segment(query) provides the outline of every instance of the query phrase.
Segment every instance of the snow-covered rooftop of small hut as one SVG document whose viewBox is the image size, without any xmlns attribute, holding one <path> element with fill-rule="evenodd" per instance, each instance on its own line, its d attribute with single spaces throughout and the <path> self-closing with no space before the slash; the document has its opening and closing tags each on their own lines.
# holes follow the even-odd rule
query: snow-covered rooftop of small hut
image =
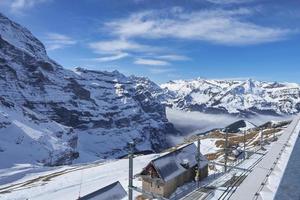
<svg viewBox="0 0 300 200">
<path fill-rule="evenodd" d="M 112 199 L 116 200 L 120 200 L 127 196 L 127 194 L 123 187 L 122 186 L 119 181 L 118 181 L 96 191 L 85 196 L 80 198 L 80 200 L 94 200 L 98 199 L 105 200 L 112 200 Z"/>
<path fill-rule="evenodd" d="M 187 164 L 188 162 L 189 167 L 193 167 L 198 164 L 197 163 L 196 158 L 197 149 L 196 145 L 194 143 L 182 146 L 175 150 L 151 161 L 155 168 L 158 172 L 162 179 L 167 182 L 167 181 L 171 180 L 176 177 L 183 173 L 188 169 L 184 168 L 182 164 Z M 208 162 L 206 158 L 206 157 L 201 154 L 200 157 L 200 167 L 202 168 L 206 166 Z"/>
</svg>

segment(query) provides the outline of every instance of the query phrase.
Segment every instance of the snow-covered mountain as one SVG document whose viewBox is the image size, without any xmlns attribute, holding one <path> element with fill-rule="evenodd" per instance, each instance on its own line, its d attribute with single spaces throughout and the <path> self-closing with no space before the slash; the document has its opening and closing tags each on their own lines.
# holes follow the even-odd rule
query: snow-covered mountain
<svg viewBox="0 0 300 200">
<path fill-rule="evenodd" d="M 194 80 L 182 80 L 172 81 L 161 85 L 162 89 L 161 93 L 165 94 L 166 98 L 164 99 L 165 103 L 171 107 L 183 110 L 192 111 L 198 111 L 208 113 L 226 113 L 242 116 L 249 116 L 258 114 L 275 115 L 281 115 L 298 113 L 300 110 L 300 85 L 293 83 L 286 83 L 268 82 L 251 80 L 251 79 L 243 81 L 233 80 L 210 80 L 198 78 Z"/>
<path fill-rule="evenodd" d="M 8 160 L 7 165 L 19 163 L 33 162 L 35 161 L 48 164 L 58 164 L 71 163 L 76 157 L 80 161 L 90 161 L 101 158 L 125 156 L 128 146 L 128 142 L 134 140 L 136 144 L 136 151 L 158 151 L 167 147 L 166 134 L 176 134 L 177 132 L 167 119 L 164 106 L 149 92 L 147 88 L 138 78 L 125 76 L 117 71 L 111 72 L 94 71 L 77 68 L 73 71 L 65 69 L 49 58 L 43 44 L 37 39 L 25 28 L 0 14 L 0 156 L 0 160 Z"/>
</svg>

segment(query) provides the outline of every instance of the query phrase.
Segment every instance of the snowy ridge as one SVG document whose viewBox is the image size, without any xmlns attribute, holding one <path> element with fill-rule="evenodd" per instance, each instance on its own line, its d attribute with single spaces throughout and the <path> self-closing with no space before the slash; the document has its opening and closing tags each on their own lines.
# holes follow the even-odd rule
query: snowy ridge
<svg viewBox="0 0 300 200">
<path fill-rule="evenodd" d="M 272 82 L 256 81 L 251 79 L 243 81 L 231 80 L 208 80 L 199 78 L 194 80 L 181 80 L 173 81 L 160 85 L 166 95 L 165 102 L 166 104 L 178 109 L 190 111 L 198 111 L 208 113 L 227 113 L 235 115 L 246 116 L 261 114 L 274 115 L 294 114 L 300 112 L 300 85 L 293 83 L 282 83 Z"/>
<path fill-rule="evenodd" d="M 9 19 L 0 13 L 0 32 L 1 38 L 10 43 L 14 46 L 27 53 L 39 59 L 45 60 L 49 59 L 46 52 L 44 45 L 36 38 L 33 36 L 29 30 L 14 22 Z"/>
</svg>

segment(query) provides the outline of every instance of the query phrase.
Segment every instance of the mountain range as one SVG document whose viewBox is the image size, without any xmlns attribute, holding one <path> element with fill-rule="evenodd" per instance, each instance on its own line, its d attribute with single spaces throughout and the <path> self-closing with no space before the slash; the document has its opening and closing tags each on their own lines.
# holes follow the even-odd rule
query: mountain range
<svg viewBox="0 0 300 200">
<path fill-rule="evenodd" d="M 297 113 L 300 111 L 300 85 L 295 83 L 284 83 L 260 81 L 250 79 L 246 80 L 210 80 L 198 78 L 193 80 L 178 80 L 169 82 L 161 85 L 162 90 L 161 93 L 165 94 L 165 98 L 161 100 L 168 106 L 177 109 L 189 111 L 197 111 L 205 113 L 220 114 L 218 113 L 229 114 L 244 117 L 248 117 L 258 115 L 274 115 L 278 116 L 283 115 L 289 115 Z"/>
</svg>

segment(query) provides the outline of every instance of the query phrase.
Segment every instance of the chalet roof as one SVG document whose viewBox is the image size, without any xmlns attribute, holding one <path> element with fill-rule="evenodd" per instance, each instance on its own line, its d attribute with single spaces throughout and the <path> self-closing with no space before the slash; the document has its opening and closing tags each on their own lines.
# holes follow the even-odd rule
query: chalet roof
<svg viewBox="0 0 300 200">
<path fill-rule="evenodd" d="M 153 160 L 151 162 L 154 167 L 157 171 L 160 176 L 163 180 L 163 181 L 167 182 L 180 175 L 186 171 L 188 169 L 183 166 L 183 165 L 188 163 L 188 168 L 191 168 L 196 166 L 197 165 L 196 156 L 197 149 L 196 144 L 193 143 L 186 145 L 179 148 L 174 151 L 171 152 Z M 201 168 L 205 167 L 208 163 L 206 157 L 201 154 L 200 157 L 200 168 Z"/>
<path fill-rule="evenodd" d="M 78 199 L 81 200 L 120 200 L 127 196 L 127 194 L 123 187 L 122 186 L 119 181 L 118 181 L 109 185 L 98 190 L 80 198 Z"/>
</svg>

